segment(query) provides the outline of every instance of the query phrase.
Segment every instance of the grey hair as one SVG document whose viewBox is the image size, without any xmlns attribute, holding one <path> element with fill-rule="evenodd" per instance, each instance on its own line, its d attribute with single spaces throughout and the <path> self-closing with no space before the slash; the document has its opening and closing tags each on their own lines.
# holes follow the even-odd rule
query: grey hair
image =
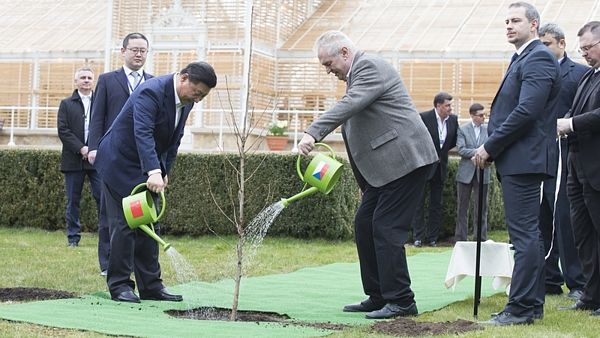
<svg viewBox="0 0 600 338">
<path fill-rule="evenodd" d="M 74 79 L 76 80 L 78 78 L 78 74 L 83 71 L 88 71 L 94 74 L 93 70 L 89 67 L 88 66 L 84 66 L 77 69 L 74 74 Z"/>
<path fill-rule="evenodd" d="M 588 32 L 592 33 L 595 38 L 600 37 L 600 21 L 591 21 L 587 23 L 578 31 L 577 36 L 580 37 L 584 34 Z"/>
<path fill-rule="evenodd" d="M 559 41 L 566 38 L 564 32 L 557 24 L 553 23 L 547 23 L 540 27 L 538 32 L 540 36 L 548 35 L 552 35 L 557 41 Z"/>
<path fill-rule="evenodd" d="M 342 48 L 346 47 L 353 55 L 356 49 L 354 44 L 350 38 L 345 34 L 339 31 L 327 31 L 320 36 L 316 41 L 314 47 L 314 51 L 318 54 L 323 48 L 328 56 L 336 56 L 340 53 Z"/>
<path fill-rule="evenodd" d="M 528 20 L 530 22 L 534 21 L 534 20 L 538 22 L 538 29 L 541 24 L 540 17 L 540 16 L 537 10 L 534 6 L 529 3 L 521 1 L 518 2 L 510 3 L 509 8 L 518 7 L 526 8 L 525 9 L 525 16 Z"/>
</svg>

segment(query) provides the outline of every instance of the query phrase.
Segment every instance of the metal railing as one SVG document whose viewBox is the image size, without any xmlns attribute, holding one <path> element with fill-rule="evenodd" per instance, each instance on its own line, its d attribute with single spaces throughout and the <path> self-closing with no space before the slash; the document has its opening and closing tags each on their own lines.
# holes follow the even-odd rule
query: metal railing
<svg viewBox="0 0 600 338">
<path fill-rule="evenodd" d="M 274 109 L 270 110 L 264 110 L 264 113 L 255 113 L 252 121 L 249 122 L 258 135 L 267 135 L 266 127 L 271 121 L 278 120 L 288 121 L 288 135 L 293 136 L 294 147 L 293 151 L 296 151 L 295 146 L 301 137 L 303 132 L 323 111 L 305 110 L 291 110 Z M 15 146 L 14 131 L 19 130 L 26 134 L 28 130 L 32 132 L 39 131 L 55 131 L 57 127 L 39 127 L 38 115 L 39 111 L 54 112 L 49 114 L 57 114 L 58 107 L 11 106 L 10 106 L 0 106 L 0 117 L 9 114 L 8 122 L 5 118 L 4 128 L 10 129 L 10 138 L 7 145 L 11 146 Z M 222 148 L 224 133 L 230 133 L 233 129 L 233 124 L 230 117 L 234 115 L 238 123 L 243 117 L 241 110 L 225 111 L 221 109 L 204 109 L 197 106 L 192 112 L 187 123 L 187 127 L 199 127 L 218 131 L 218 143 Z M 339 127 L 332 135 L 341 135 Z M 21 116 L 17 117 L 17 113 L 23 115 L 23 111 L 26 111 L 27 117 Z"/>
</svg>

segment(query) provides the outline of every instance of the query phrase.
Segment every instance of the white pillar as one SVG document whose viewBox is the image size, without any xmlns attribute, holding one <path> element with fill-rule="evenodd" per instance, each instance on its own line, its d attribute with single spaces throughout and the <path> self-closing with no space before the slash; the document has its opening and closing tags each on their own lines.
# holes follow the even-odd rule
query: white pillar
<svg viewBox="0 0 600 338">
<path fill-rule="evenodd" d="M 113 10 L 112 12 L 113 4 L 113 0 L 108 0 L 107 7 L 107 14 L 105 39 L 104 56 L 104 72 L 107 72 L 111 70 L 112 43 L 112 20 Z"/>
<path fill-rule="evenodd" d="M 240 88 L 240 96 L 241 100 L 240 105 L 241 111 L 240 120 L 240 124 L 245 123 L 246 115 L 248 107 L 248 102 L 250 79 L 251 54 L 252 52 L 252 22 L 253 0 L 245 0 L 245 13 L 244 22 L 245 26 L 244 45 L 244 53 L 242 81 Z"/>
</svg>

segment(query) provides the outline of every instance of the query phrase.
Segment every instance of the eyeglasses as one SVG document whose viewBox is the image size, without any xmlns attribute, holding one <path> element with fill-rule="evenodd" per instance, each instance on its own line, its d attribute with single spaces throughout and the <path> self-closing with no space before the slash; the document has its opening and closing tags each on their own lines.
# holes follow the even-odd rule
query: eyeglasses
<svg viewBox="0 0 600 338">
<path fill-rule="evenodd" d="M 484 117 L 487 115 L 485 114 L 474 114 L 474 116 L 480 117 Z"/>
<path fill-rule="evenodd" d="M 600 44 L 600 41 L 593 43 L 593 44 L 581 47 L 578 49 L 579 53 L 584 54 L 582 53 L 587 53 L 590 49 L 599 44 Z"/>
<path fill-rule="evenodd" d="M 139 48 L 128 48 L 126 49 L 134 54 L 134 55 L 140 53 L 141 55 L 145 55 L 148 51 L 147 49 Z"/>
</svg>

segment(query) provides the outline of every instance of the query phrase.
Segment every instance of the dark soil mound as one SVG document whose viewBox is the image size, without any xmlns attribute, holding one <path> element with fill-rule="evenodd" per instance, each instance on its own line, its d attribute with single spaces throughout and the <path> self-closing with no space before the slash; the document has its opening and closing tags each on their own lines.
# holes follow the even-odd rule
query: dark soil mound
<svg viewBox="0 0 600 338">
<path fill-rule="evenodd" d="M 18 287 L 14 288 L 0 288 L 0 302 L 15 301 L 20 301 L 43 300 L 56 299 L 73 298 L 78 296 L 73 293 L 64 291 L 41 288 L 31 288 Z"/>
<path fill-rule="evenodd" d="M 474 322 L 463 320 L 458 320 L 451 322 L 419 322 L 406 318 L 398 318 L 391 321 L 380 322 L 373 325 L 372 330 L 376 332 L 382 333 L 395 336 L 407 336 L 412 337 L 428 335 L 449 334 L 458 334 L 470 331 L 479 330 L 483 328 Z"/>
<path fill-rule="evenodd" d="M 317 329 L 336 330 L 342 330 L 349 326 L 346 325 L 329 323 L 312 323 L 293 320 L 287 315 L 273 312 L 253 311 L 244 311 L 238 310 L 238 321 L 258 322 L 279 322 L 288 325 L 312 327 Z M 174 317 L 198 320 L 217 320 L 230 321 L 231 309 L 214 307 L 201 307 L 188 310 L 169 310 L 165 312 Z"/>
</svg>

